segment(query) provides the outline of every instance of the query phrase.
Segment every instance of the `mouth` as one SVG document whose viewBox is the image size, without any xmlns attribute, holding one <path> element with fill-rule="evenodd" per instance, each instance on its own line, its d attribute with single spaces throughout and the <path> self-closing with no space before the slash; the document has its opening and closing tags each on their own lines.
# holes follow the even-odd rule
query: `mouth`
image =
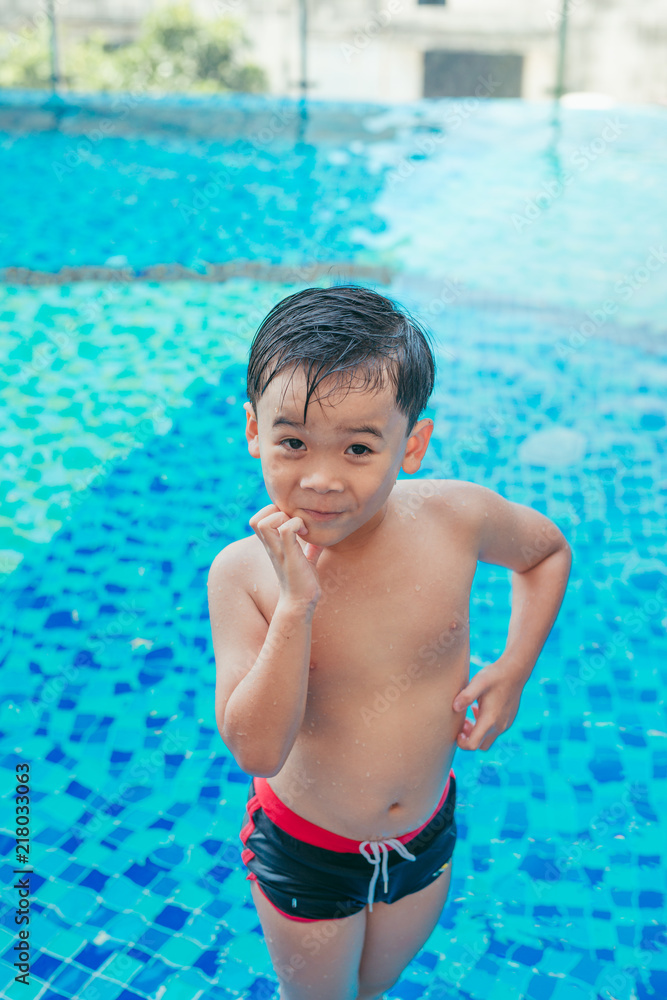
<svg viewBox="0 0 667 1000">
<path fill-rule="evenodd" d="M 341 515 L 344 511 L 330 511 L 330 512 L 314 510 L 306 508 L 302 508 L 302 511 L 316 520 L 326 521 L 331 520 Z"/>
</svg>

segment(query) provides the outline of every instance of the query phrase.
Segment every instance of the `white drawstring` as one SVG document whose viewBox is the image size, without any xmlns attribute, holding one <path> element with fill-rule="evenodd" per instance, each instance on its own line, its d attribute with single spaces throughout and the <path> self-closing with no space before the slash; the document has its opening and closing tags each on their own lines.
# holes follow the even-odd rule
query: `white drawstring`
<svg viewBox="0 0 667 1000">
<path fill-rule="evenodd" d="M 415 856 L 409 852 L 403 843 L 395 838 L 382 841 L 364 841 L 359 846 L 359 851 L 375 868 L 370 884 L 368 898 L 369 912 L 372 912 L 374 891 L 380 868 L 380 853 L 382 856 L 381 861 L 385 895 L 388 891 L 388 876 L 387 867 L 388 845 L 392 845 L 406 860 L 416 860 Z M 369 856 L 365 849 L 367 844 L 373 850 L 373 857 Z"/>
</svg>

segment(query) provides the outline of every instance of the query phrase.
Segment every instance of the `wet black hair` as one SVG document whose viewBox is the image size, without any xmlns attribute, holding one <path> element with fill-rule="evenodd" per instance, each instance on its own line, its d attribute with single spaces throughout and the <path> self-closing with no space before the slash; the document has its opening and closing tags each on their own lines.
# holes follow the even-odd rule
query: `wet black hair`
<svg viewBox="0 0 667 1000">
<path fill-rule="evenodd" d="M 303 419 L 305 424 L 309 401 L 319 383 L 326 377 L 338 375 L 330 391 L 334 392 L 351 382 L 354 375 L 362 376 L 361 386 L 374 390 L 383 388 L 385 370 L 389 375 L 395 389 L 396 408 L 407 417 L 407 434 L 411 433 L 434 388 L 436 365 L 428 331 L 396 303 L 366 287 L 354 285 L 337 285 L 329 288 L 311 287 L 284 298 L 266 316 L 255 334 L 249 350 L 247 377 L 247 395 L 257 415 L 257 403 L 271 380 L 282 371 L 302 367 L 306 375 L 307 389 Z"/>
</svg>

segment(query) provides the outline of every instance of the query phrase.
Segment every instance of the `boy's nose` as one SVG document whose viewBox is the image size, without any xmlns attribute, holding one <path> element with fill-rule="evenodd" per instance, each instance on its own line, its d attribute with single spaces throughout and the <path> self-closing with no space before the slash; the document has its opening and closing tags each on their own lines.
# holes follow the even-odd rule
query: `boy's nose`
<svg viewBox="0 0 667 1000">
<path fill-rule="evenodd" d="M 339 478 L 327 473 L 325 470 L 317 470 L 301 477 L 300 484 L 301 488 L 305 490 L 312 490 L 319 494 L 324 494 L 332 492 L 339 493 L 344 491 L 344 486 Z"/>
</svg>

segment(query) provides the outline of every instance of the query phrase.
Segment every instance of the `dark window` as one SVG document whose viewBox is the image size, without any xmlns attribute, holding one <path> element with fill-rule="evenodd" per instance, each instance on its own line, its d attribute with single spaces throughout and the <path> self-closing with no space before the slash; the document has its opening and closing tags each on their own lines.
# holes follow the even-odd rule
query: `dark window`
<svg viewBox="0 0 667 1000">
<path fill-rule="evenodd" d="M 453 97 L 476 96 L 504 98 L 521 96 L 523 56 L 515 54 L 504 54 L 464 51 L 433 50 L 424 52 L 424 97 Z"/>
</svg>

